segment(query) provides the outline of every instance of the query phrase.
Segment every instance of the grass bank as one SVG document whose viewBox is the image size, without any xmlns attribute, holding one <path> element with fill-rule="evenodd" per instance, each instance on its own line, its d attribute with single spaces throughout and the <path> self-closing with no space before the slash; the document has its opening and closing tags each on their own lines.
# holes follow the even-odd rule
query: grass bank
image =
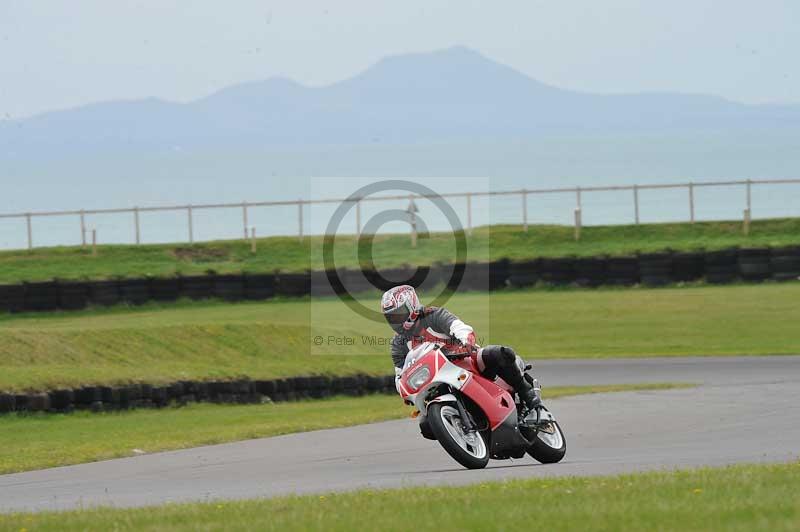
<svg viewBox="0 0 800 532">
<path fill-rule="evenodd" d="M 397 490 L 365 490 L 349 493 L 243 501 L 226 501 L 173 505 L 142 509 L 96 509 L 57 513 L 0 515 L 0 527 L 10 530 L 324 530 L 362 530 L 365 522 L 373 530 L 439 530 L 443 528 L 469 530 L 529 530 L 546 518 L 548 530 L 614 531 L 618 530 L 657 531 L 793 531 L 800 528 L 800 499 L 797 495 L 799 462 L 773 465 L 749 465 L 607 477 L 511 480 L 454 488 L 415 487 Z M 547 510 L 544 518 L 535 508 Z"/>
<path fill-rule="evenodd" d="M 311 236 L 301 241 L 294 237 L 271 237 L 258 240 L 257 253 L 251 253 L 249 244 L 242 241 L 221 241 L 193 244 L 133 245 L 115 245 L 99 246 L 97 256 L 92 256 L 90 250 L 76 246 L 0 252 L 0 284 L 54 279 L 99 279 L 119 277 L 168 276 L 179 274 L 201 274 L 209 270 L 221 273 L 321 270 L 323 265 L 321 258 L 322 238 Z M 687 250 L 702 248 L 717 249 L 732 246 L 751 246 L 800 244 L 800 218 L 753 221 L 750 236 L 742 236 L 741 222 L 714 222 L 597 226 L 584 227 L 581 242 L 574 242 L 572 226 L 534 225 L 525 233 L 521 226 L 503 225 L 476 228 L 467 239 L 469 261 L 487 261 L 501 258 L 522 259 L 537 257 L 616 255 L 668 249 Z M 435 233 L 421 239 L 416 250 L 410 249 L 408 235 L 380 235 L 375 238 L 372 254 L 377 267 L 391 267 L 409 264 L 451 263 L 455 254 L 453 234 Z M 340 267 L 357 267 L 358 240 L 346 235 L 336 239 L 336 264 Z"/>
<path fill-rule="evenodd" d="M 325 400 L 257 405 L 220 405 L 198 404 L 185 407 L 98 414 L 79 412 L 72 414 L 11 415 L 0 417 L 0 474 L 131 456 L 138 454 L 216 444 L 247 439 L 368 423 L 401 418 L 409 415 L 411 410 L 395 395 L 375 395 L 359 398 L 334 398 Z M 544 398 L 549 399 L 580 394 L 644 390 L 657 390 L 691 386 L 671 383 L 616 385 L 544 388 Z"/>
<path fill-rule="evenodd" d="M 315 374 L 341 375 L 362 372 L 384 375 L 393 370 L 388 355 L 389 327 L 361 317 L 335 299 L 230 304 L 209 302 L 0 317 L 0 390 L 46 389 L 87 384 L 142 382 L 162 383 L 178 380 L 248 376 L 255 379 Z M 613 289 L 455 294 L 446 306 L 475 328 L 482 343 L 511 344 L 526 358 L 593 358 L 641 356 L 800 354 L 800 334 L 796 325 L 800 320 L 800 283 L 781 284 L 651 289 Z M 377 309 L 378 299 L 366 299 L 363 303 Z"/>
</svg>

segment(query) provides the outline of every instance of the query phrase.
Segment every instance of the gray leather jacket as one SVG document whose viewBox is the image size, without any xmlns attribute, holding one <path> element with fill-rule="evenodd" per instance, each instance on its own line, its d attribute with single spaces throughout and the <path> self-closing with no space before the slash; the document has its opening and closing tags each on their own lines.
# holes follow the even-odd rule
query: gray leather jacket
<svg viewBox="0 0 800 532">
<path fill-rule="evenodd" d="M 427 341 L 446 343 L 453 343 L 457 341 L 465 343 L 473 332 L 472 328 L 446 309 L 438 307 L 425 307 L 413 328 L 410 331 L 395 335 L 391 343 L 391 356 L 395 367 L 399 369 L 403 367 L 406 356 L 412 348 L 420 343 Z"/>
</svg>

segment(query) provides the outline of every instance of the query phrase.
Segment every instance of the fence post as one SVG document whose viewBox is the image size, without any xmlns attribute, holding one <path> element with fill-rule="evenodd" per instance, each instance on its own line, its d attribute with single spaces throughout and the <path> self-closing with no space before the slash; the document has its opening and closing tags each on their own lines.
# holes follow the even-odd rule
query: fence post
<svg viewBox="0 0 800 532">
<path fill-rule="evenodd" d="M 528 232 L 528 223 L 527 200 L 527 190 L 523 189 L 521 194 L 522 200 L 523 225 L 524 232 Z"/>
<path fill-rule="evenodd" d="M 750 231 L 751 213 L 750 208 L 745 208 L 743 215 L 743 232 L 744 236 L 749 236 Z"/>
<path fill-rule="evenodd" d="M 747 179 L 746 188 L 746 203 L 747 203 L 746 207 L 749 213 L 750 212 L 751 212 L 752 205 L 751 204 L 751 195 L 752 181 L 751 179 Z"/>
<path fill-rule="evenodd" d="M 416 213 L 418 210 L 413 198 L 414 198 L 413 194 L 409 194 L 409 202 L 408 206 L 406 210 L 409 214 L 409 218 L 411 229 L 411 247 L 416 249 L 417 245 L 417 230 Z"/>
<path fill-rule="evenodd" d="M 187 208 L 188 229 L 189 235 L 189 243 L 192 244 L 193 242 L 193 212 L 192 205 L 188 205 Z"/>
<path fill-rule="evenodd" d="M 691 181 L 688 185 L 689 195 L 690 220 L 690 223 L 693 224 L 695 223 L 695 216 L 694 193 L 694 185 Z"/>
<path fill-rule="evenodd" d="M 139 211 L 139 207 L 134 207 L 134 212 L 135 234 L 135 241 L 136 245 L 140 245 L 140 228 Z"/>
<path fill-rule="evenodd" d="M 356 235 L 359 236 L 361 235 L 361 207 L 360 198 L 356 200 Z"/>
<path fill-rule="evenodd" d="M 634 184 L 633 189 L 634 200 L 635 214 L 635 225 L 639 225 L 640 221 L 639 200 L 638 188 L 638 184 Z"/>
<path fill-rule="evenodd" d="M 257 249 L 256 236 L 256 229 L 254 225 L 252 228 L 251 226 L 251 253 L 255 254 Z"/>
<path fill-rule="evenodd" d="M 582 209 L 582 196 L 581 189 L 580 187 L 576 187 L 576 205 L 578 209 Z"/>
<path fill-rule="evenodd" d="M 472 193 L 467 193 L 466 198 L 467 218 L 468 234 L 471 235 L 472 233 L 472 209 L 471 205 L 472 203 L 471 199 L 472 197 Z"/>
<path fill-rule="evenodd" d="M 80 210 L 80 221 L 81 235 L 81 239 L 82 247 L 85 248 L 86 246 L 86 234 L 85 219 L 85 215 L 84 210 Z"/>
<path fill-rule="evenodd" d="M 302 198 L 298 200 L 298 237 L 301 242 L 303 238 L 303 202 Z"/>
<path fill-rule="evenodd" d="M 243 225 L 244 239 L 247 240 L 248 236 L 248 216 L 247 201 L 242 202 L 242 207 Z"/>
<path fill-rule="evenodd" d="M 28 249 L 31 250 L 33 246 L 32 233 L 32 228 L 31 213 L 26 213 L 27 235 Z"/>
<path fill-rule="evenodd" d="M 574 229 L 574 237 L 575 241 L 579 241 L 581 235 L 582 215 L 580 206 L 579 208 L 575 208 L 574 213 L 575 224 Z"/>
<path fill-rule="evenodd" d="M 92 256 L 96 256 L 97 254 L 97 247 L 96 249 L 97 243 L 97 232 L 95 228 L 91 229 L 92 235 Z"/>
</svg>

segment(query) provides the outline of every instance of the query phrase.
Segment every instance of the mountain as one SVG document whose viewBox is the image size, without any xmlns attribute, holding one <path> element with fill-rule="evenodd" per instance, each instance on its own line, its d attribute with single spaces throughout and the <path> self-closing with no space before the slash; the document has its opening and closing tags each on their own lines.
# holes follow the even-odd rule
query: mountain
<svg viewBox="0 0 800 532">
<path fill-rule="evenodd" d="M 130 153 L 180 149 L 210 149 L 337 144 L 452 142 L 534 138 L 538 137 L 641 132 L 648 133 L 753 130 L 780 130 L 800 126 L 800 105 L 744 105 L 713 96 L 667 93 L 601 95 L 577 92 L 549 86 L 465 48 L 457 47 L 430 53 L 387 57 L 353 78 L 322 87 L 308 87 L 280 78 L 236 85 L 185 105 L 156 99 L 100 103 L 67 110 L 45 113 L 25 120 L 0 123 L 0 159 L 63 154 Z"/>
</svg>

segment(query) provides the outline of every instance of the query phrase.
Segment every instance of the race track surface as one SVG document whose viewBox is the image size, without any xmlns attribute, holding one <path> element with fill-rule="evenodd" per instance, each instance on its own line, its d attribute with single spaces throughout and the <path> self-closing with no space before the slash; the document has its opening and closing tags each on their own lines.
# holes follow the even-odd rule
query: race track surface
<svg viewBox="0 0 800 532">
<path fill-rule="evenodd" d="M 434 484 L 461 484 L 509 478 L 573 475 L 597 475 L 681 467 L 751 462 L 786 461 L 798 457 L 800 444 L 800 357 L 746 357 L 738 358 L 680 358 L 573 361 L 543 361 L 535 364 L 544 386 L 653 382 L 692 382 L 700 384 L 697 388 L 578 396 L 549 401 L 567 436 L 568 452 L 563 463 L 543 466 L 528 458 L 512 461 L 492 461 L 485 471 L 465 471 L 434 442 L 420 438 L 416 423 L 410 419 L 254 440 L 25 473 L 0 476 L 0 511 L 63 509 L 99 505 L 132 506 L 225 498 L 269 497 L 287 494 Z"/>
</svg>

